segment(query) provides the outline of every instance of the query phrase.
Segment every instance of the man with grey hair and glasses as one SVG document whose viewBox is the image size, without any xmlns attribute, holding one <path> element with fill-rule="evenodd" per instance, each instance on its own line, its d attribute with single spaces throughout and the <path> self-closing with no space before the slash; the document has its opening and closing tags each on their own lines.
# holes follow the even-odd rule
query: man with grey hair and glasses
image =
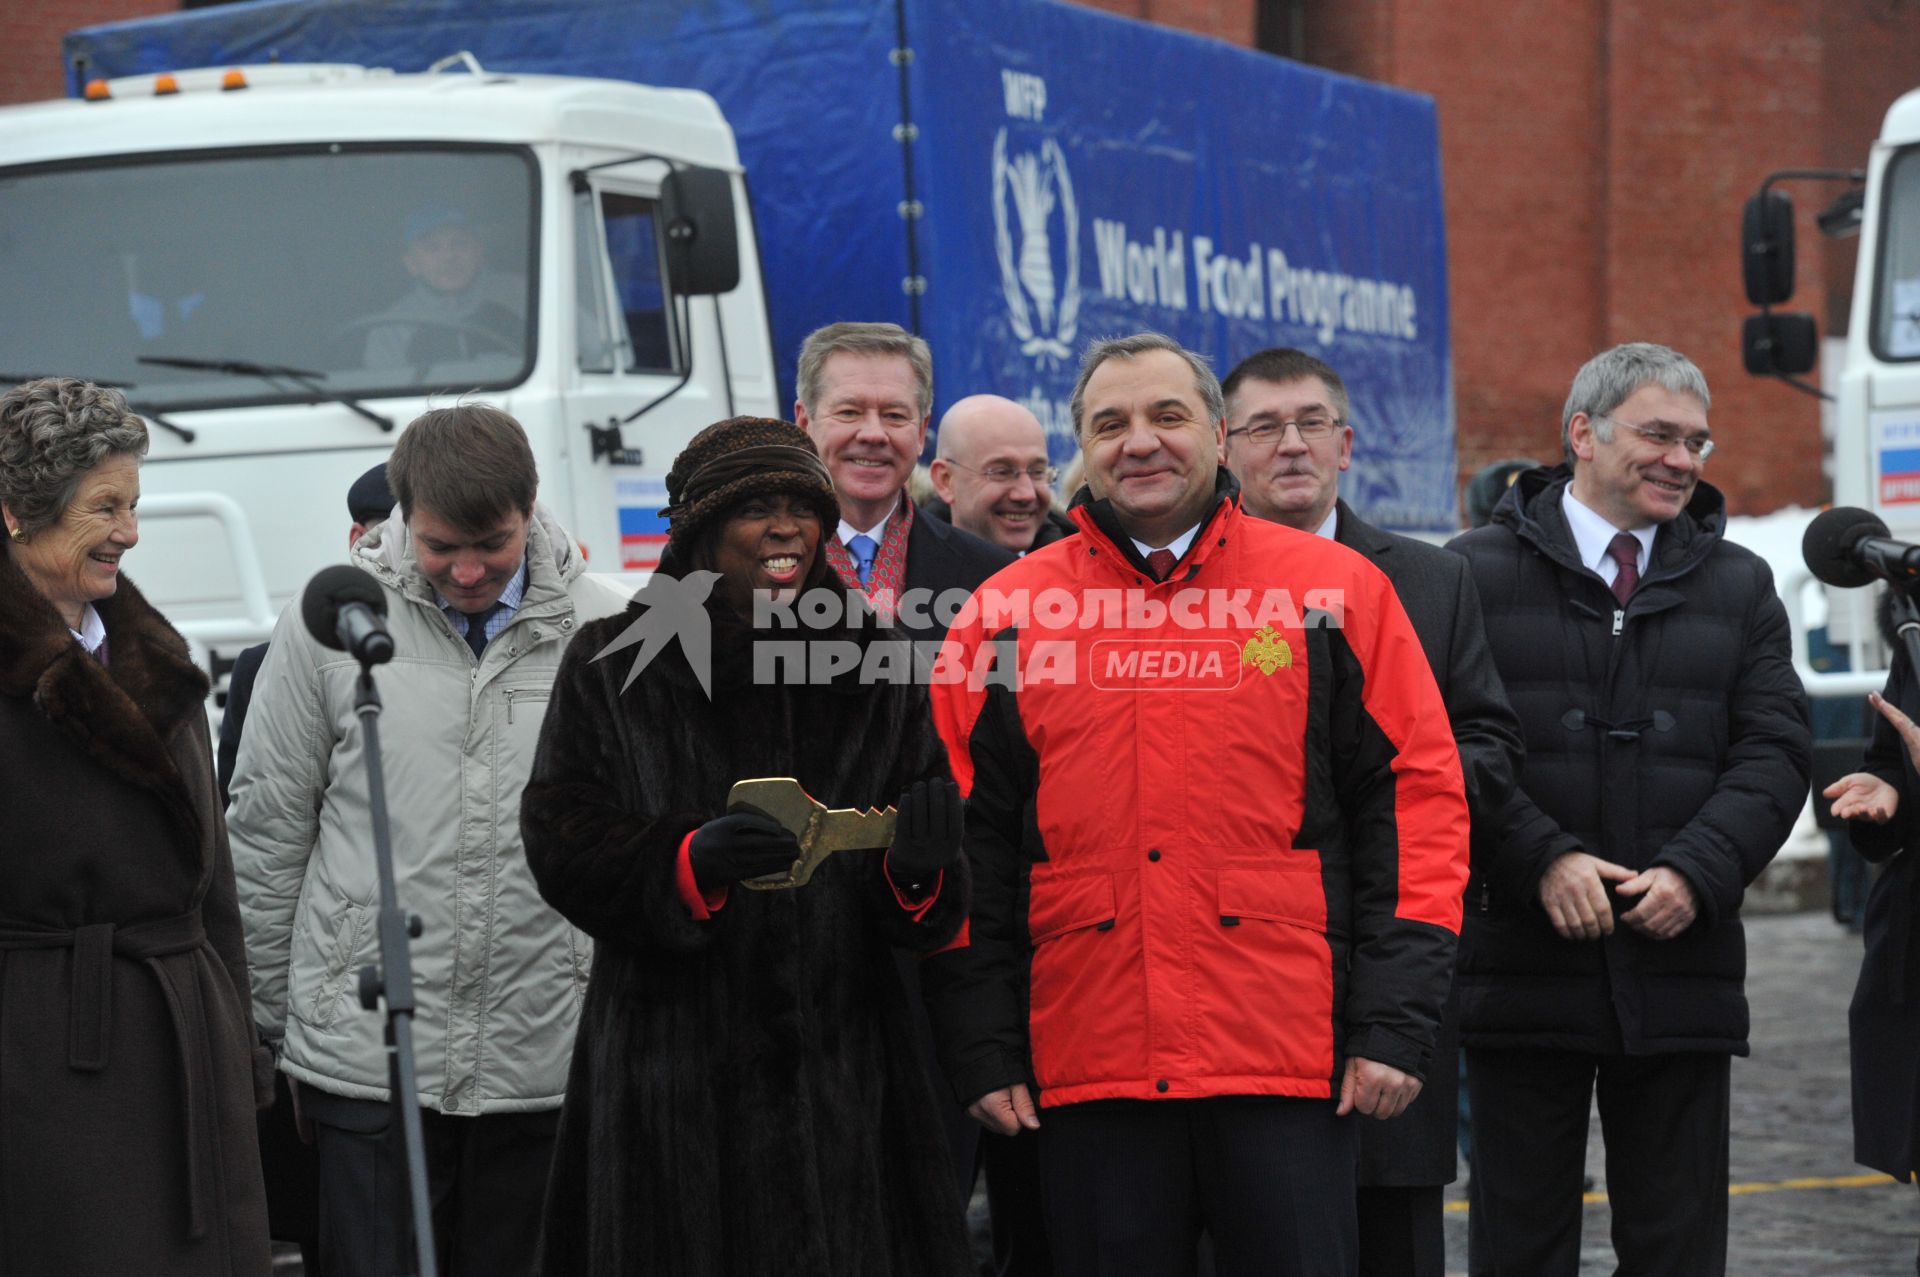
<svg viewBox="0 0 1920 1277">
<path fill-rule="evenodd" d="M 1810 743 L 1807 702 L 1790 662 L 1787 620 L 1765 561 L 1725 539 L 1725 498 L 1700 477 L 1713 450 L 1706 379 L 1688 358 L 1659 344 L 1631 343 L 1600 353 L 1577 373 L 1563 413 L 1564 466 L 1524 472 L 1495 509 L 1491 523 L 1451 543 L 1471 564 L 1499 671 L 1524 731 L 1526 754 L 1515 789 L 1496 821 L 1476 824 L 1458 983 L 1474 1131 L 1471 1273 L 1570 1277 L 1578 1271 L 1588 1110 L 1596 1094 L 1606 1153 L 1613 1242 L 1622 1273 L 1706 1277 L 1726 1271 L 1730 1056 L 1748 1054 L 1741 897 L 1786 838 L 1807 795 Z"/>
</svg>

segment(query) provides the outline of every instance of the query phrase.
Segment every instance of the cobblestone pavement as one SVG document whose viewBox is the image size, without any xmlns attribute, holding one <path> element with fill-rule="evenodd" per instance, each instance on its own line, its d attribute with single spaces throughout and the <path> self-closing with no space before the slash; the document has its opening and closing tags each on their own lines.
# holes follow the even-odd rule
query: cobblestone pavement
<svg viewBox="0 0 1920 1277">
<path fill-rule="evenodd" d="M 1846 1011 L 1859 965 L 1860 939 L 1838 927 L 1824 911 L 1748 919 L 1749 993 L 1753 1017 L 1751 1057 L 1733 1061 L 1731 1115 L 1731 1199 L 1728 1273 L 1735 1277 L 1904 1277 L 1915 1272 L 1916 1235 L 1920 1233 L 1920 1191 L 1878 1176 L 1866 1183 L 1795 1185 L 1792 1181 L 1860 1181 L 1871 1175 L 1852 1161 Z M 1585 1212 L 1581 1277 L 1613 1273 L 1606 1202 L 1590 1200 Z M 1450 1188 L 1447 1221 L 1449 1273 L 1466 1272 L 1464 1180 Z M 1588 1168 L 1604 1191 L 1603 1153 L 1596 1115 L 1589 1136 Z"/>
<path fill-rule="evenodd" d="M 1730 1205 L 1729 1274 L 1733 1277 L 1904 1277 L 1915 1272 L 1916 1235 L 1920 1233 L 1920 1191 L 1882 1178 L 1874 1178 L 1852 1161 L 1846 1013 L 1859 963 L 1860 939 L 1840 929 L 1823 910 L 1747 919 L 1753 1054 L 1733 1064 L 1731 1175 L 1737 1189 Z M 1601 1277 L 1614 1271 L 1607 1206 L 1602 1198 L 1586 1206 L 1581 1277 Z M 1450 1275 L 1466 1273 L 1465 1180 L 1450 1188 L 1446 1224 Z M 1605 1190 L 1603 1153 L 1596 1116 L 1589 1139 L 1588 1164 L 1598 1190 Z M 280 1252 L 276 1277 L 293 1277 L 301 1271 L 297 1255 Z"/>
</svg>

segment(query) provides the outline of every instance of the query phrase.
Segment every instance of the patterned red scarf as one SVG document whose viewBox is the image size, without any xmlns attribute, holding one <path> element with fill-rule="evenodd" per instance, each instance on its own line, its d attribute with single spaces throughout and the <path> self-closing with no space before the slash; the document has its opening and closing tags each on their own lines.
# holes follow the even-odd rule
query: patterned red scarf
<svg viewBox="0 0 1920 1277">
<path fill-rule="evenodd" d="M 914 517 L 914 505 L 903 493 L 898 510 L 888 519 L 874 559 L 865 593 L 884 623 L 891 624 L 904 583 L 908 539 Z M 855 558 L 836 534 L 827 540 L 826 558 L 848 590 L 861 590 Z"/>
</svg>

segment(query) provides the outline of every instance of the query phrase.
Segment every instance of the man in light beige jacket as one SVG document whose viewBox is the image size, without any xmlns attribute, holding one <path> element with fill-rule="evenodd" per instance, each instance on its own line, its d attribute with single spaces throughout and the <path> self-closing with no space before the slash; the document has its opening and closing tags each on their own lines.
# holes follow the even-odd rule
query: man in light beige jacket
<svg viewBox="0 0 1920 1277">
<path fill-rule="evenodd" d="M 474 403 L 427 413 L 406 428 L 387 466 L 397 515 L 354 545 L 351 559 L 383 586 L 396 657 L 376 675 L 383 700 L 382 753 L 400 904 L 424 922 L 412 950 L 418 1008 L 413 1031 L 441 1267 L 479 1275 L 529 1272 L 550 1151 L 590 957 L 587 941 L 541 901 L 523 856 L 518 814 L 552 680 L 567 642 L 585 622 L 623 609 L 619 589 L 588 576 L 570 537 L 535 500 L 538 476 L 523 430 L 503 411 Z M 235 773 L 229 817 L 251 965 L 255 1019 L 298 1089 L 318 1143 L 321 1249 L 329 1275 L 411 1271 L 400 1142 L 390 1130 L 384 1017 L 359 1006 L 356 973 L 378 959 L 375 921 L 379 903 L 360 725 L 354 711 L 357 663 L 310 636 L 295 605 L 282 617 L 260 674 Z"/>
</svg>

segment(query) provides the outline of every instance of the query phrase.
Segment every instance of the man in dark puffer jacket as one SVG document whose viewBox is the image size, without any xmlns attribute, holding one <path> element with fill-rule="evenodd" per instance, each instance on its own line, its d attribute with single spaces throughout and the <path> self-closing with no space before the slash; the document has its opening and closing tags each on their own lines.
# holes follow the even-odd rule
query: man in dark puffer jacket
<svg viewBox="0 0 1920 1277">
<path fill-rule="evenodd" d="M 1457 975 L 1475 1131 L 1471 1273 L 1550 1277 L 1577 1272 L 1588 1106 L 1596 1088 L 1607 1151 L 1613 1239 L 1623 1273 L 1704 1276 L 1726 1270 L 1729 1057 L 1748 1054 L 1741 896 L 1785 839 L 1806 796 L 1811 746 L 1805 697 L 1791 667 L 1786 616 L 1763 560 L 1724 540 L 1724 498 L 1698 478 L 1709 453 L 1707 385 L 1695 364 L 1664 346 L 1632 343 L 1597 355 L 1577 375 L 1562 418 L 1568 466 L 1526 472 L 1497 507 L 1491 523 L 1452 542 L 1471 564 L 1500 674 L 1525 730 L 1526 760 L 1501 820 L 1474 827 L 1473 868 Z"/>
</svg>

